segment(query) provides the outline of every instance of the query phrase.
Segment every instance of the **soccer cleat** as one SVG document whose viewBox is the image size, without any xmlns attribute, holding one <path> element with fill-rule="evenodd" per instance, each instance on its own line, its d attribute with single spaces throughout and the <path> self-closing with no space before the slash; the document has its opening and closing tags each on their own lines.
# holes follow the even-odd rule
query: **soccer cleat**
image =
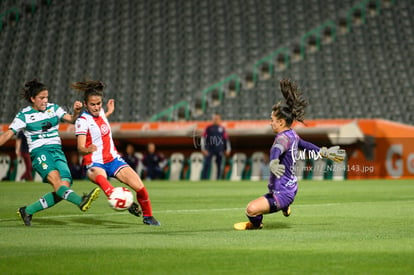
<svg viewBox="0 0 414 275">
<path fill-rule="evenodd" d="M 83 194 L 81 203 L 79 207 L 83 212 L 87 211 L 90 207 L 91 203 L 95 200 L 96 200 L 99 194 L 100 190 L 98 187 L 95 187 L 88 195 L 84 195 Z"/>
<path fill-rule="evenodd" d="M 131 213 L 131 214 L 136 216 L 139 217 L 141 216 L 142 212 L 140 209 L 138 204 L 134 202 L 133 202 L 131 206 L 128 209 L 129 213 Z"/>
<path fill-rule="evenodd" d="M 32 215 L 27 214 L 26 210 L 26 206 L 19 208 L 17 213 L 21 218 L 26 226 L 31 226 Z"/>
<path fill-rule="evenodd" d="M 143 218 L 143 223 L 149 225 L 155 226 L 159 226 L 161 225 L 160 222 L 159 222 L 152 216 L 147 216 Z"/>
<path fill-rule="evenodd" d="M 284 209 L 282 209 L 282 212 L 285 217 L 289 217 L 291 213 L 291 211 L 290 206 Z"/>
<path fill-rule="evenodd" d="M 235 224 L 234 225 L 234 229 L 237 230 L 251 230 L 262 229 L 263 227 L 263 223 L 262 225 L 261 223 L 259 227 L 255 227 L 251 222 L 240 222 Z"/>
</svg>

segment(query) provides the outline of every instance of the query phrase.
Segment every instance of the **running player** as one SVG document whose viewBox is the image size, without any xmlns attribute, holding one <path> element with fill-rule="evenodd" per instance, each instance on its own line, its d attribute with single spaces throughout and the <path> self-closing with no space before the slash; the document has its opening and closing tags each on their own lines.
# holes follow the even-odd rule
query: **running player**
<svg viewBox="0 0 414 275">
<path fill-rule="evenodd" d="M 153 217 L 152 208 L 148 193 L 142 181 L 139 176 L 120 156 L 113 142 L 111 128 L 106 116 L 102 108 L 103 94 L 104 84 L 99 81 L 86 81 L 73 83 L 71 87 L 84 93 L 84 103 L 86 109 L 76 121 L 76 127 L 77 145 L 79 153 L 84 155 L 83 160 L 87 168 L 87 175 L 90 180 L 101 187 L 108 198 L 112 192 L 113 187 L 107 179 L 108 176 L 117 178 L 121 182 L 131 187 L 136 193 L 136 198 L 142 209 L 143 219 L 143 224 L 158 226 L 161 224 Z M 141 213 L 137 204 L 135 203 L 128 209 L 131 214 L 139 217 Z"/>
<path fill-rule="evenodd" d="M 31 204 L 18 209 L 18 213 L 26 226 L 31 226 L 32 215 L 42 210 L 49 208 L 64 199 L 78 206 L 82 211 L 86 211 L 97 197 L 99 193 L 99 188 L 94 188 L 89 194 L 82 197 L 77 194 L 70 188 L 72 184 L 72 179 L 65 155 L 62 150 L 60 137 L 58 132 L 59 122 L 63 122 L 74 123 L 79 114 L 83 104 L 77 100 L 74 104 L 74 115 L 66 113 L 59 105 L 52 103 L 48 103 L 48 90 L 44 84 L 35 79 L 26 83 L 23 89 L 23 96 L 30 104 L 18 113 L 9 127 L 0 137 L 0 147 L 22 129 L 27 139 L 33 167 L 40 175 L 44 182 L 51 184 L 53 188 L 53 192 L 48 193 L 43 196 L 37 201 Z"/>
<path fill-rule="evenodd" d="M 277 212 L 281 210 L 284 216 L 288 217 L 290 214 L 290 206 L 294 201 L 297 191 L 297 180 L 294 169 L 295 161 L 295 154 L 299 148 L 309 151 L 319 152 L 321 156 L 339 162 L 344 160 L 345 152 L 337 146 L 328 149 L 325 147 L 320 148 L 313 144 L 302 140 L 291 127 L 292 124 L 295 120 L 303 123 L 304 119 L 304 110 L 307 104 L 297 89 L 297 85 L 287 79 L 283 79 L 280 83 L 281 91 L 286 101 L 285 103 L 280 102 L 272 107 L 271 120 L 271 126 L 276 136 L 270 151 L 270 161 L 269 166 L 272 173 L 269 179 L 268 188 L 269 192 L 263 196 L 252 201 L 247 205 L 246 214 L 249 221 L 233 224 L 236 230 L 262 229 L 263 214 L 267 214 Z"/>
</svg>

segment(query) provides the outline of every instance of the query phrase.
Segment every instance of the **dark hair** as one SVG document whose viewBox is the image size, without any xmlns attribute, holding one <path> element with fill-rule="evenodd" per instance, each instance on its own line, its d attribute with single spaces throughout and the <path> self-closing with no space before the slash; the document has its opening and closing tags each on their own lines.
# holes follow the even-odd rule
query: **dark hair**
<svg viewBox="0 0 414 275">
<path fill-rule="evenodd" d="M 272 111 L 273 115 L 280 119 L 285 119 L 287 126 L 290 127 L 295 120 L 303 123 L 304 121 L 305 108 L 308 104 L 306 100 L 302 96 L 301 92 L 298 89 L 297 85 L 289 79 L 282 79 L 280 82 L 280 88 L 284 98 L 285 98 L 285 102 L 280 102 L 272 106 Z"/>
<path fill-rule="evenodd" d="M 24 87 L 22 90 L 22 98 L 26 100 L 30 103 L 32 103 L 31 98 L 34 97 L 42 91 L 47 90 L 47 88 L 44 84 L 40 82 L 35 78 L 25 83 Z"/>
<path fill-rule="evenodd" d="M 84 92 L 84 100 L 86 103 L 89 97 L 90 96 L 98 96 L 103 97 L 103 91 L 104 85 L 101 81 L 97 81 L 90 80 L 86 81 L 75 82 L 71 84 L 71 87 L 76 90 L 82 92 Z"/>
</svg>

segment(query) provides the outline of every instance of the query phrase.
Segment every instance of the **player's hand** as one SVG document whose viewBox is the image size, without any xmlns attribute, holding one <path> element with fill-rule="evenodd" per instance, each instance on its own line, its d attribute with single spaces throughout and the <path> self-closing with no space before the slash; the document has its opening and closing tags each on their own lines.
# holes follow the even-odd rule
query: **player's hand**
<svg viewBox="0 0 414 275">
<path fill-rule="evenodd" d="M 97 152 L 97 146 L 93 144 L 92 144 L 88 146 L 87 149 L 88 154 L 91 153 L 95 152 L 96 150 Z"/>
<path fill-rule="evenodd" d="M 280 164 L 280 160 L 279 159 L 275 159 L 271 161 L 270 160 L 269 167 L 271 172 L 278 178 L 279 178 L 284 174 L 285 170 L 285 166 L 282 164 Z"/>
<path fill-rule="evenodd" d="M 324 158 L 326 158 L 332 160 L 336 162 L 343 162 L 346 156 L 346 151 L 338 146 L 334 146 L 329 148 L 325 147 L 321 147 L 320 151 L 320 155 Z"/>
<path fill-rule="evenodd" d="M 107 113 L 112 114 L 114 112 L 115 108 L 115 100 L 113 99 L 109 99 L 107 103 Z"/>
<path fill-rule="evenodd" d="M 77 114 L 81 112 L 79 111 L 81 111 L 83 106 L 82 102 L 78 101 L 75 101 L 74 104 L 73 108 L 75 113 Z"/>
</svg>

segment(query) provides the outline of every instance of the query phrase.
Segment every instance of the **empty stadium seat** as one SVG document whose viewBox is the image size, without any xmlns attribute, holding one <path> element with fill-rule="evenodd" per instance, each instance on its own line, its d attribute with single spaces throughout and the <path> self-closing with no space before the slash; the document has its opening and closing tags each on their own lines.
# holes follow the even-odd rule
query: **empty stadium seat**
<svg viewBox="0 0 414 275">
<path fill-rule="evenodd" d="M 304 172 L 306 168 L 306 164 L 305 160 L 298 159 L 300 160 L 296 160 L 295 173 L 298 181 L 302 180 L 304 177 Z"/>
<path fill-rule="evenodd" d="M 311 172 L 313 181 L 314 180 L 323 180 L 325 179 L 326 171 L 326 167 L 327 163 L 326 159 L 325 159 L 320 158 L 316 160 L 312 160 L 312 167 Z"/>
<path fill-rule="evenodd" d="M 242 153 L 234 153 L 231 159 L 231 164 L 229 174 L 229 180 L 234 181 L 238 181 L 242 179 L 243 179 L 247 160 L 246 154 Z"/>
<path fill-rule="evenodd" d="M 39 173 L 35 172 L 34 171 L 34 176 L 33 180 L 36 182 L 42 182 L 42 179 Z"/>
<path fill-rule="evenodd" d="M 203 167 L 203 163 L 204 157 L 202 153 L 198 152 L 193 152 L 190 156 L 189 160 L 188 179 L 191 181 L 198 181 L 201 179 L 201 175 Z"/>
<path fill-rule="evenodd" d="M 262 179 L 262 167 L 265 165 L 267 165 L 266 161 L 266 157 L 264 153 L 262 152 L 254 152 L 251 156 L 250 160 L 250 164 L 251 168 L 249 178 L 253 181 L 257 181 L 261 179 Z"/>
<path fill-rule="evenodd" d="M 346 179 L 347 171 L 347 166 L 346 161 L 339 163 L 335 163 L 335 162 L 331 165 L 333 165 L 332 170 L 332 179 L 337 181 L 344 180 Z"/>
<path fill-rule="evenodd" d="M 141 152 L 135 152 L 134 154 L 138 159 L 138 164 L 136 168 L 136 173 L 141 177 L 143 176 L 144 168 L 145 168 L 143 164 L 143 160 L 144 156 Z"/>
<path fill-rule="evenodd" d="M 11 162 L 10 156 L 5 154 L 0 154 L 0 181 L 8 176 L 9 170 L 10 170 Z"/>
<path fill-rule="evenodd" d="M 184 166 L 184 161 L 185 159 L 183 154 L 181 153 L 172 153 L 169 159 L 168 180 L 180 180 Z"/>
</svg>

